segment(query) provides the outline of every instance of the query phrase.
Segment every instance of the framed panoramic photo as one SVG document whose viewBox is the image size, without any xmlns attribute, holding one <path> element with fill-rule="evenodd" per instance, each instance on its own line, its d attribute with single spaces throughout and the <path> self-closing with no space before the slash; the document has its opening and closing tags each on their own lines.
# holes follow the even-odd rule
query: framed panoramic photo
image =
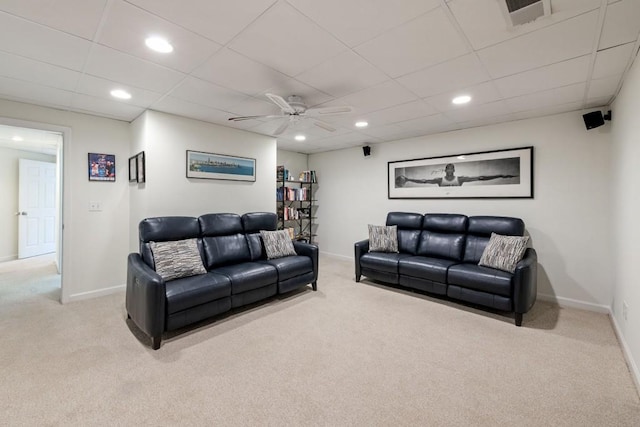
<svg viewBox="0 0 640 427">
<path fill-rule="evenodd" d="M 388 162 L 388 199 L 462 198 L 533 198 L 533 147 L 524 147 L 511 149 L 461 154 L 446 156 Z"/>
<path fill-rule="evenodd" d="M 187 178 L 217 179 L 225 180 L 256 181 L 256 160 L 251 158 L 238 157 L 218 154 L 187 150 L 186 155 L 186 174 Z"/>
<path fill-rule="evenodd" d="M 137 181 L 138 183 L 142 183 L 146 182 L 146 172 L 145 159 L 145 155 L 144 151 L 142 151 L 135 156 L 136 160 L 137 174 Z"/>
<path fill-rule="evenodd" d="M 88 171 L 89 181 L 98 181 L 115 182 L 116 178 L 116 170 L 115 155 L 92 153 L 88 153 Z"/>
<path fill-rule="evenodd" d="M 137 156 L 133 156 L 129 158 L 129 182 L 137 182 Z"/>
</svg>

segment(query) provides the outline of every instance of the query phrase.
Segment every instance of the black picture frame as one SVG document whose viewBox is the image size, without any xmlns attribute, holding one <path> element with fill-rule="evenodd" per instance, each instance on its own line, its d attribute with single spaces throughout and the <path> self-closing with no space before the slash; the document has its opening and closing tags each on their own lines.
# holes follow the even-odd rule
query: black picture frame
<svg viewBox="0 0 640 427">
<path fill-rule="evenodd" d="M 388 199 L 467 199 L 534 198 L 533 163 L 533 146 L 516 148 L 459 154 L 388 162 Z"/>
<path fill-rule="evenodd" d="M 129 158 L 129 182 L 137 182 L 138 177 L 137 168 L 137 155 Z"/>
<path fill-rule="evenodd" d="M 142 151 L 136 155 L 137 174 L 136 178 L 138 183 L 145 183 L 146 181 L 146 170 L 145 157 L 145 153 L 146 152 Z"/>
<path fill-rule="evenodd" d="M 256 182 L 256 159 L 243 157 L 188 150 L 186 152 L 186 178 L 244 181 Z"/>
<path fill-rule="evenodd" d="M 116 164 L 115 155 L 98 153 L 88 153 L 88 177 L 89 181 L 116 182 Z"/>
</svg>

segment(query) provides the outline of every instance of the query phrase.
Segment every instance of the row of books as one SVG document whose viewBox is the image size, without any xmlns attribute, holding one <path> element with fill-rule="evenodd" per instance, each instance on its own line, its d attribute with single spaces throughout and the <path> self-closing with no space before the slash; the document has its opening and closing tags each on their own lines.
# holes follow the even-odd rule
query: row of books
<svg viewBox="0 0 640 427">
<path fill-rule="evenodd" d="M 289 180 L 290 176 L 289 175 L 289 171 L 287 168 L 286 170 L 284 166 L 277 166 L 277 180 L 280 181 L 285 180 L 285 181 Z"/>
<path fill-rule="evenodd" d="M 299 176 L 299 180 L 303 182 L 308 182 L 315 183 L 317 182 L 316 173 L 314 170 L 310 170 L 306 171 L 302 171 Z"/>
<path fill-rule="evenodd" d="M 277 173 L 276 177 L 278 181 L 295 181 L 294 177 L 290 173 L 285 167 L 281 165 L 277 167 Z M 316 172 L 313 170 L 307 170 L 300 173 L 298 177 L 298 181 L 303 182 L 317 183 L 316 175 Z"/>
<path fill-rule="evenodd" d="M 284 207 L 282 214 L 284 220 L 296 220 L 307 217 L 308 216 L 301 212 L 297 209 L 292 207 Z"/>
<path fill-rule="evenodd" d="M 282 200 L 291 201 L 306 201 L 310 200 L 310 195 L 311 193 L 308 187 L 301 188 L 283 187 L 278 187 L 276 193 L 276 197 L 277 201 L 284 201 Z"/>
</svg>

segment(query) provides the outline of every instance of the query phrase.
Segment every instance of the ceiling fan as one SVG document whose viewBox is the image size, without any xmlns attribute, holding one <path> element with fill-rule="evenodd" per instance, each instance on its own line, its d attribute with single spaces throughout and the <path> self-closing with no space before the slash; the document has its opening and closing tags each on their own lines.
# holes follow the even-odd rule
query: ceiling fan
<svg viewBox="0 0 640 427">
<path fill-rule="evenodd" d="M 296 95 L 288 96 L 286 100 L 280 96 L 269 93 L 265 93 L 266 97 L 281 109 L 281 114 L 277 115 L 266 115 L 250 116 L 232 117 L 227 120 L 234 121 L 239 121 L 255 119 L 280 119 L 282 122 L 273 134 L 278 135 L 282 134 L 289 126 L 303 119 L 311 119 L 315 125 L 333 133 L 336 129 L 329 124 L 319 119 L 319 117 L 338 114 L 348 113 L 352 111 L 351 106 L 342 106 L 319 108 L 308 108 L 301 97 Z"/>
</svg>

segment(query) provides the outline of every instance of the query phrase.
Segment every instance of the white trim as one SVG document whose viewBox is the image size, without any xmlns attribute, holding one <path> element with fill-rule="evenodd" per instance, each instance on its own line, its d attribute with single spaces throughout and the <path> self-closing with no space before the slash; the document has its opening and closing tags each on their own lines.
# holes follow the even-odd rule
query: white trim
<svg viewBox="0 0 640 427">
<path fill-rule="evenodd" d="M 332 258 L 337 258 L 343 260 L 353 260 L 353 257 L 336 254 L 320 251 L 319 254 Z"/>
<path fill-rule="evenodd" d="M 537 294 L 537 298 L 543 301 L 547 301 L 555 303 L 562 307 L 574 308 L 586 310 L 596 312 L 609 314 L 611 310 L 609 306 L 592 303 L 587 302 L 563 297 L 559 297 L 555 295 L 541 294 Z"/>
<path fill-rule="evenodd" d="M 624 356 L 626 362 L 637 390 L 640 394 L 640 372 L 637 365 L 634 360 L 631 352 L 629 348 L 622 332 L 616 319 L 611 310 L 608 312 L 614 331 L 617 337 Z"/>
<path fill-rule="evenodd" d="M 95 298 L 108 295 L 124 291 L 126 290 L 126 284 L 116 286 L 92 291 L 83 292 L 71 295 L 61 302 L 64 304 L 77 301 Z"/>
<path fill-rule="evenodd" d="M 4 262 L 9 261 L 16 260 L 18 259 L 18 255 L 16 254 L 12 254 L 14 255 L 11 255 L 3 257 L 0 258 L 0 262 Z"/>
</svg>

